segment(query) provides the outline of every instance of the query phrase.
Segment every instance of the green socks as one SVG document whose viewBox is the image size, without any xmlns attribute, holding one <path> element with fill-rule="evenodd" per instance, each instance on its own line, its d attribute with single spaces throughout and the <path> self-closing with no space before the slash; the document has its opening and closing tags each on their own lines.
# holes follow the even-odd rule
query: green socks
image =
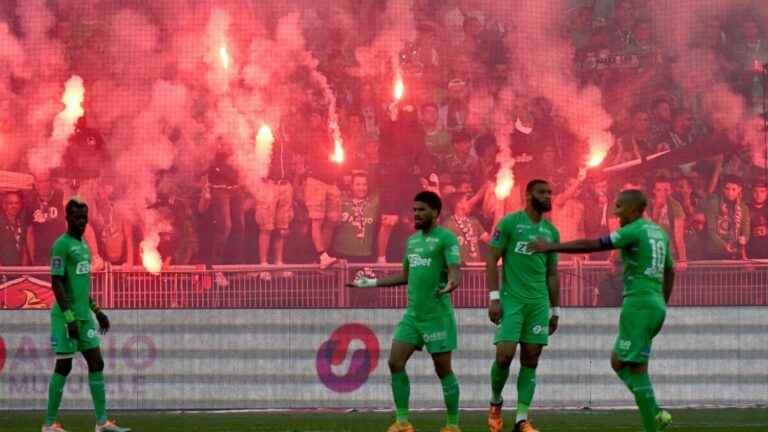
<svg viewBox="0 0 768 432">
<path fill-rule="evenodd" d="M 101 424 L 107 421 L 106 407 L 105 384 L 103 372 L 93 372 L 89 374 L 89 385 L 97 421 L 97 423 Z M 51 425 L 56 421 L 67 377 L 58 373 L 54 373 L 51 377 L 49 385 L 48 403 L 46 419 L 46 425 Z"/>
<path fill-rule="evenodd" d="M 459 414 L 459 405 L 460 393 L 458 380 L 454 373 L 451 373 L 441 379 L 443 394 L 447 412 L 446 425 L 451 425 L 458 426 Z"/>
<path fill-rule="evenodd" d="M 105 384 L 103 372 L 92 372 L 88 375 L 90 390 L 94 406 L 95 413 L 98 424 L 102 424 L 107 421 L 105 388 Z"/>
<path fill-rule="evenodd" d="M 399 422 L 404 422 L 408 421 L 409 409 L 410 385 L 409 379 L 405 371 L 391 374 L 391 384 L 396 411 L 396 420 Z"/>
<path fill-rule="evenodd" d="M 391 374 L 391 384 L 396 410 L 396 420 L 399 422 L 407 422 L 409 413 L 410 382 L 405 371 Z M 444 399 L 447 410 L 447 425 L 458 425 L 459 413 L 459 383 L 456 375 L 452 373 L 441 379 Z"/>
<path fill-rule="evenodd" d="M 58 416 L 58 413 L 67 377 L 58 373 L 54 373 L 51 377 L 49 384 L 48 400 L 46 420 L 46 425 L 49 426 L 55 422 Z"/>
<path fill-rule="evenodd" d="M 495 405 L 502 403 L 502 392 L 509 375 L 509 366 L 505 369 L 501 368 L 496 362 L 494 362 L 491 369 L 491 388 L 492 390 L 491 403 Z"/>
<path fill-rule="evenodd" d="M 533 399 L 536 385 L 535 377 L 536 369 L 522 366 L 520 370 L 517 381 L 517 389 L 518 397 L 516 422 L 523 420 L 527 420 L 529 407 Z"/>
<path fill-rule="evenodd" d="M 617 373 L 620 378 L 627 386 L 633 394 L 641 415 L 645 432 L 656 432 L 655 418 L 660 409 L 656 402 L 653 388 L 649 377 L 647 373 L 633 374 L 627 366 Z"/>
</svg>

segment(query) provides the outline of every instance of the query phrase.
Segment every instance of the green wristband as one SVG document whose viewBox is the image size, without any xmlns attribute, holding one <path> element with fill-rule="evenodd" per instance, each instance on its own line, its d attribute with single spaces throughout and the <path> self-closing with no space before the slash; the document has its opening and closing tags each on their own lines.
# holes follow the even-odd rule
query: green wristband
<svg viewBox="0 0 768 432">
<path fill-rule="evenodd" d="M 71 323 L 75 321 L 76 321 L 74 313 L 70 310 L 65 310 L 63 313 L 64 318 L 67 324 Z"/>
</svg>

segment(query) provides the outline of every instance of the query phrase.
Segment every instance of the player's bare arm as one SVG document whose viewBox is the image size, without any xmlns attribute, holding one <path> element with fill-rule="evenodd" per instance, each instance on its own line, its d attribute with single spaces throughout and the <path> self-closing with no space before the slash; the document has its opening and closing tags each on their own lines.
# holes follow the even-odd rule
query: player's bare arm
<svg viewBox="0 0 768 432">
<path fill-rule="evenodd" d="M 529 251 L 538 253 L 555 252 L 574 254 L 597 252 L 615 249 L 608 238 L 601 238 L 599 239 L 583 239 L 575 240 L 563 243 L 554 243 L 543 241 L 537 241 L 528 243 L 527 248 Z"/>
<path fill-rule="evenodd" d="M 553 312 L 550 314 L 549 329 L 549 334 L 552 335 L 558 328 L 560 304 L 560 287 L 558 270 L 556 265 L 550 265 L 547 269 L 547 284 L 549 292 L 550 304 Z"/>
<path fill-rule="evenodd" d="M 458 288 L 460 283 L 460 267 L 457 265 L 448 266 L 448 279 L 445 287 L 438 292 L 441 294 L 448 294 L 452 292 Z"/>
<path fill-rule="evenodd" d="M 486 258 L 486 281 L 490 297 L 488 313 L 490 321 L 498 325 L 502 315 L 502 311 L 500 301 L 500 297 L 498 279 L 498 261 L 503 255 L 504 251 L 491 246 Z"/>
<path fill-rule="evenodd" d="M 408 270 L 404 268 L 402 272 L 384 277 L 379 279 L 375 278 L 369 278 L 363 277 L 355 280 L 354 282 L 346 284 L 349 287 L 365 288 L 398 286 L 407 284 L 408 278 Z"/>
</svg>

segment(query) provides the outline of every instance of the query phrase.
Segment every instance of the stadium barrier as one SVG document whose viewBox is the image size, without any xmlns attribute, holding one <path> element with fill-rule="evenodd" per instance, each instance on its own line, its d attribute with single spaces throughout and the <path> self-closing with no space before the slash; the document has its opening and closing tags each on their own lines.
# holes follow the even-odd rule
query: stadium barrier
<svg viewBox="0 0 768 432">
<path fill-rule="evenodd" d="M 110 312 L 113 330 L 102 338 L 110 407 L 116 409 L 164 409 L 355 408 L 388 408 L 392 407 L 387 360 L 391 337 L 403 311 L 376 309 L 287 309 L 250 311 L 222 310 L 123 310 Z M 659 401 L 663 406 L 765 406 L 768 402 L 768 318 L 763 307 L 682 307 L 670 309 L 665 326 L 654 345 L 652 375 Z M 633 406 L 631 395 L 611 371 L 608 359 L 615 335 L 618 312 L 617 308 L 575 308 L 564 311 L 560 327 L 540 361 L 535 407 L 600 407 Z M 45 409 L 47 387 L 54 360 L 49 347 L 49 319 L 47 311 L 3 311 L 0 339 L 0 410 Z M 454 365 L 461 384 L 462 407 L 486 408 L 489 395 L 489 371 L 494 355 L 492 337 L 494 330 L 484 309 L 459 309 L 457 313 L 460 341 Z M 441 388 L 428 354 L 418 352 L 408 366 L 413 408 L 442 408 Z M 63 409 L 91 409 L 85 363 L 79 358 L 67 383 Z M 516 363 L 503 396 L 514 402 Z"/>
<path fill-rule="evenodd" d="M 401 269 L 399 264 L 354 264 L 343 262 L 323 271 L 315 265 L 263 266 L 184 266 L 172 267 L 155 276 L 138 267 L 130 271 L 108 269 L 94 273 L 93 295 L 102 306 L 115 309 L 278 308 L 403 308 L 406 303 L 406 289 L 402 287 L 368 289 L 348 288 L 346 284 L 362 274 L 378 277 Z M 689 263 L 687 270 L 678 272 L 671 304 L 683 306 L 711 306 L 768 305 L 768 261 L 704 261 Z M 560 264 L 562 306 L 570 307 L 615 306 L 621 304 L 622 288 L 621 275 L 608 262 L 573 261 Z M 52 300 L 47 267 L 0 267 L 0 309 L 43 308 L 50 306 Z M 463 269 L 461 287 L 453 294 L 454 306 L 461 308 L 487 307 L 484 266 L 468 266 Z"/>
</svg>

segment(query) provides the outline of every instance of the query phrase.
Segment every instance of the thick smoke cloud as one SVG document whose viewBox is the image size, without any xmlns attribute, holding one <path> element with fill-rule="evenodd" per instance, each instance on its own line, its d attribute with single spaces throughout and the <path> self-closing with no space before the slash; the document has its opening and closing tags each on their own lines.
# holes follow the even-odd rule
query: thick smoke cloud
<svg viewBox="0 0 768 432">
<path fill-rule="evenodd" d="M 258 131 L 265 125 L 277 132 L 282 118 L 307 99 L 308 87 L 320 93 L 330 139 L 341 143 L 339 95 L 332 76 L 323 74 L 317 56 L 317 35 L 335 32 L 353 46 L 355 64 L 344 71 L 353 75 L 380 78 L 399 71 L 398 53 L 405 43 L 417 39 L 416 11 L 409 0 L 343 2 L 306 0 L 201 2 L 166 0 L 150 2 L 24 0 L 0 20 L 0 169 L 43 171 L 54 166 L 66 144 L 57 117 L 65 108 L 61 101 L 66 82 L 76 75 L 82 78 L 84 95 L 83 108 L 89 125 L 105 135 L 106 149 L 124 194 L 120 199 L 128 217 L 144 226 L 155 225 L 145 207 L 156 199 L 156 179 L 173 166 L 180 184 L 197 184 L 216 150 L 217 140 L 227 141 L 234 149 L 232 163 L 238 168 L 246 188 L 255 192 L 268 169 L 270 149 L 257 141 Z M 494 93 L 487 90 L 471 95 L 468 124 L 479 127 L 484 120 L 506 131 L 520 106 L 536 96 L 546 96 L 574 134 L 595 152 L 605 152 L 614 140 L 609 131 L 614 123 L 606 98 L 597 87 L 579 82 L 573 70 L 574 49 L 563 32 L 571 3 L 567 0 L 467 1 L 448 2 L 462 12 L 484 10 L 486 19 L 506 30 L 504 42 L 511 54 L 505 89 Z M 731 21 L 735 12 L 750 7 L 767 16 L 768 3 L 743 0 L 691 0 L 648 3 L 660 45 L 673 56 L 672 77 L 688 99 L 698 100 L 697 109 L 723 127 L 756 140 L 758 130 L 742 96 L 725 83 L 715 41 L 720 36 L 711 23 Z M 498 160 L 506 176 L 512 177 L 512 154 L 505 147 Z M 303 88 L 294 82 L 297 71 L 310 79 Z M 454 21 L 450 38 L 461 38 L 461 26 Z M 43 163 L 40 154 L 52 150 L 52 163 Z M 388 79 L 380 86 L 390 95 L 391 83 Z"/>
</svg>

